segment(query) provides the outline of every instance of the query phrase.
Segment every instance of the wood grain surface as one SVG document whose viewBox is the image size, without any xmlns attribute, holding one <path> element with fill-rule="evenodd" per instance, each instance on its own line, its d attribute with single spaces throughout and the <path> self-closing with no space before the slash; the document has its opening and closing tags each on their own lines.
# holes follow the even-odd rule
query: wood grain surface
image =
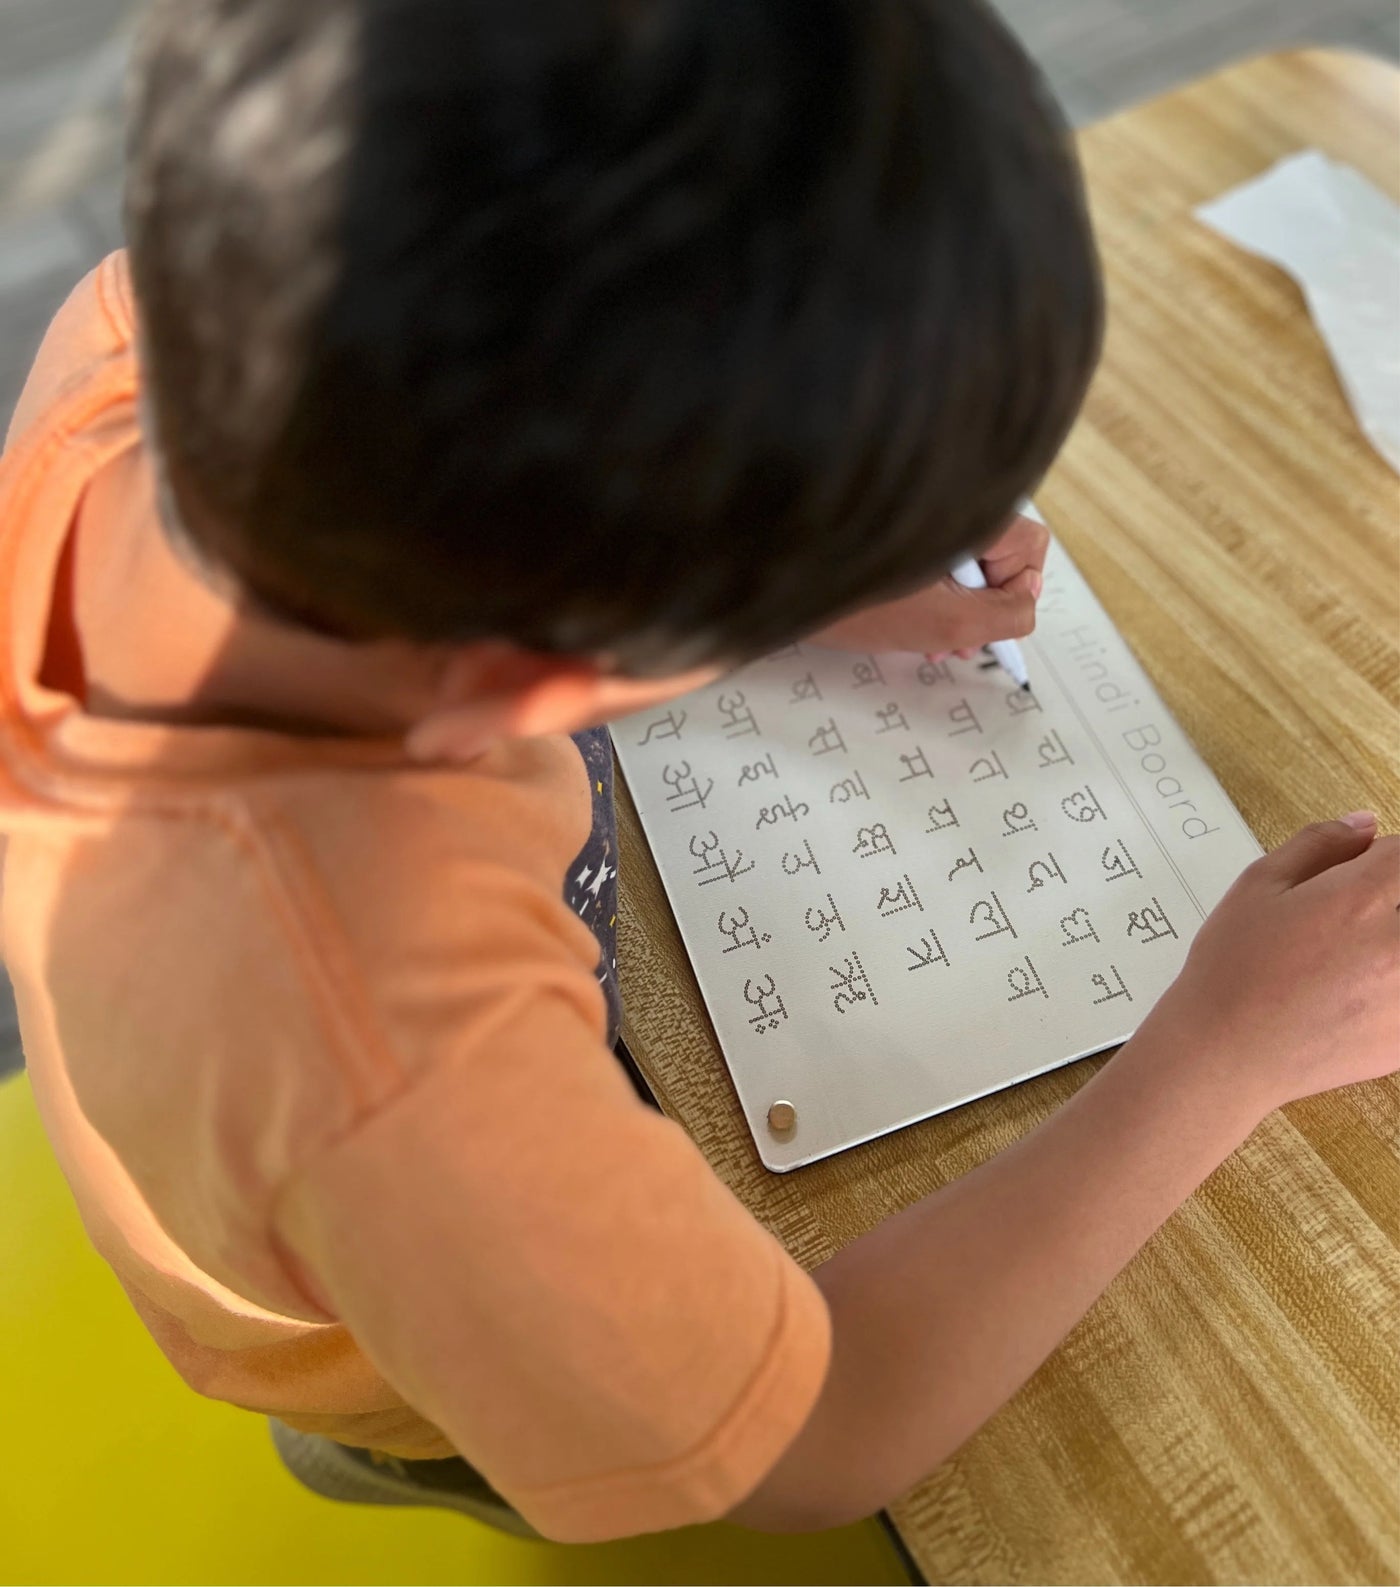
<svg viewBox="0 0 1400 1587">
<path fill-rule="evenodd" d="M 1400 72 L 1360 56 L 1307 51 L 1250 62 L 1104 122 L 1079 139 L 1110 291 L 1107 351 L 1081 420 L 1037 501 L 1261 841 L 1271 847 L 1304 822 L 1366 805 L 1400 829 L 1397 640 L 1400 635 L 1400 483 L 1363 440 L 1295 285 L 1195 222 L 1192 209 L 1302 147 L 1317 146 L 1400 198 Z M 1400 1087 L 1394 1078 L 1300 1103 L 1270 1118 L 1163 1229 L 1021 1393 L 954 1457 L 893 1508 L 895 1523 L 930 1582 L 999 1583 L 1396 1582 L 1400 1564 Z M 694 1135 L 720 1175 L 806 1266 L 1006 1146 L 1064 1101 L 1102 1060 L 1089 1060 L 782 1178 L 765 1172 L 754 1151 L 626 790 L 620 796 L 623 901 L 619 940 L 627 1041 L 666 1109 Z"/>
</svg>

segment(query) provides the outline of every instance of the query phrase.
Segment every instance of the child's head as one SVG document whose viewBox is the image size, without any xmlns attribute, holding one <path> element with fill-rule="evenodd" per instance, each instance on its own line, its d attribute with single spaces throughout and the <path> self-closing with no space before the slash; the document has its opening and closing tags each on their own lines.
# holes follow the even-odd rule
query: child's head
<svg viewBox="0 0 1400 1587">
<path fill-rule="evenodd" d="M 1097 351 L 1101 305 L 1092 245 L 1067 135 L 1022 52 L 979 0 L 159 0 L 148 24 L 131 137 L 128 223 L 152 419 L 178 515 L 194 544 L 266 607 L 335 636 L 442 642 L 500 639 L 527 650 L 603 657 L 622 671 L 653 675 L 760 652 L 849 608 L 927 581 L 1000 526 L 1055 453 L 1079 404 Z"/>
</svg>

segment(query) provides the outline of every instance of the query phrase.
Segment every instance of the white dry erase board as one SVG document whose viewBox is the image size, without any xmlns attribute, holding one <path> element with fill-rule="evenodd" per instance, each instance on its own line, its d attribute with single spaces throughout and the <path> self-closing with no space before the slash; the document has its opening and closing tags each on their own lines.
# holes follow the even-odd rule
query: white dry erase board
<svg viewBox="0 0 1400 1587">
<path fill-rule="evenodd" d="M 806 644 L 787 647 L 673 703 L 615 723 L 613 739 L 763 1163 L 776 1172 L 794 1168 L 1125 1040 L 1175 976 L 1199 924 L 1260 847 L 1058 542 L 1050 548 L 1036 634 L 1024 647 L 1034 689 L 1024 694 L 1000 671 L 953 659 L 936 665 L 912 655 L 857 656 Z"/>
</svg>

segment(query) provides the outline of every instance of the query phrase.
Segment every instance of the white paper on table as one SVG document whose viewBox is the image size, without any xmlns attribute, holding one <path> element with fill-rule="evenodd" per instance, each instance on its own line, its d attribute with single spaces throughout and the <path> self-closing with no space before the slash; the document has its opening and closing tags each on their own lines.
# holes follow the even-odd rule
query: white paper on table
<svg viewBox="0 0 1400 1587">
<path fill-rule="evenodd" d="M 1260 848 L 1062 548 L 1052 543 L 1036 636 L 1025 644 L 1032 694 L 973 662 L 926 663 L 920 656 L 856 656 L 807 644 L 782 650 L 686 697 L 614 723 L 613 739 L 763 1163 L 783 1172 L 1127 1039 L 1178 971 L 1198 925 Z M 783 1139 L 768 1130 L 767 1111 L 779 1099 L 796 1107 L 797 1127 Z"/>
<path fill-rule="evenodd" d="M 1352 169 L 1312 149 L 1285 159 L 1258 178 L 1197 209 L 1197 217 L 1229 239 L 1285 269 L 1300 286 L 1363 432 L 1391 466 L 1400 472 L 1400 208 Z"/>
</svg>

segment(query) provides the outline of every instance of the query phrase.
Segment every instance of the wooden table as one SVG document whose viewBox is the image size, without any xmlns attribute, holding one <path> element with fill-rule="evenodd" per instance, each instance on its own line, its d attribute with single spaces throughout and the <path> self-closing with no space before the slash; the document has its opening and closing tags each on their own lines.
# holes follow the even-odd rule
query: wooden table
<svg viewBox="0 0 1400 1587">
<path fill-rule="evenodd" d="M 1400 197 L 1400 72 L 1360 56 L 1308 51 L 1250 62 L 1104 122 L 1079 139 L 1110 288 L 1107 351 L 1082 418 L 1037 501 L 1256 833 L 1270 847 L 1308 820 L 1370 805 L 1390 832 L 1400 828 L 1396 767 L 1400 488 L 1362 437 L 1294 284 L 1195 222 L 1192 209 L 1302 147 L 1317 146 Z M 1400 1574 L 1400 1087 L 1395 1078 L 1299 1103 L 1268 1120 L 1165 1227 L 1023 1391 L 956 1456 L 892 1509 L 896 1526 L 930 1582 L 1395 1582 Z M 806 1266 L 815 1265 L 875 1223 L 1002 1149 L 1066 1099 L 1092 1072 L 1092 1059 L 783 1178 L 759 1165 L 630 800 L 621 796 L 624 903 L 619 935 L 628 1042 L 665 1108 L 695 1136 L 721 1176 Z"/>
</svg>

